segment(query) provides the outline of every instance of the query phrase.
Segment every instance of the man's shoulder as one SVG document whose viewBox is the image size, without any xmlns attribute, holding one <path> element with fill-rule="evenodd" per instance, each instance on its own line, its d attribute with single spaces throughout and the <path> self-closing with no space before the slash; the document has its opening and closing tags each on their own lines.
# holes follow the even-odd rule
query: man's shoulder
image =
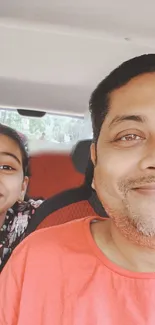
<svg viewBox="0 0 155 325">
<path fill-rule="evenodd" d="M 88 257 L 92 256 L 93 253 L 90 238 L 90 224 L 94 217 L 87 217 L 64 224 L 36 231 L 30 235 L 19 244 L 14 251 L 7 266 L 3 276 L 4 279 L 11 272 L 19 285 L 20 286 L 22 282 L 23 276 L 26 272 L 26 278 L 31 279 L 31 282 L 36 281 L 37 277 L 39 282 L 43 278 L 52 279 L 53 286 L 55 282 L 60 282 L 64 275 L 73 274 L 82 268 L 80 267 L 86 263 L 86 269 L 88 265 Z"/>
<path fill-rule="evenodd" d="M 48 240 L 54 242 L 63 242 L 67 240 L 67 241 L 71 239 L 73 237 L 75 238 L 76 235 L 78 237 L 83 234 L 81 234 L 81 230 L 83 229 L 85 222 L 92 218 L 85 217 L 87 218 L 83 218 L 76 220 L 75 220 L 59 225 L 46 228 L 42 229 L 36 231 L 31 234 L 28 240 L 31 240 L 31 242 L 40 241 L 44 241 L 46 242 Z"/>
<path fill-rule="evenodd" d="M 60 225 L 42 229 L 34 232 L 27 237 L 16 249 L 13 255 L 17 255 L 22 252 L 20 251 L 26 252 L 24 251 L 30 252 L 28 253 L 33 252 L 33 254 L 38 252 L 41 254 L 50 254 L 53 252 L 59 251 L 63 250 L 66 246 L 72 248 L 77 247 L 79 243 L 80 246 L 84 244 L 85 242 L 85 225 L 93 218 L 89 217 L 85 217 L 87 218 L 84 218 L 65 223 Z"/>
</svg>

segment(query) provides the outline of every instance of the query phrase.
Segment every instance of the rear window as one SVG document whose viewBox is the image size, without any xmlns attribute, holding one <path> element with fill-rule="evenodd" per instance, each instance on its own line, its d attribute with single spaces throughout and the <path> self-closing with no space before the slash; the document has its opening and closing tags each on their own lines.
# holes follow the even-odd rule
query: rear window
<svg viewBox="0 0 155 325">
<path fill-rule="evenodd" d="M 28 117 L 22 116 L 15 110 L 0 109 L 0 119 L 1 123 L 9 126 L 26 135 L 29 140 L 35 140 L 46 141 L 54 143 L 70 143 L 74 144 L 75 143 L 83 138 L 84 130 L 84 118 L 64 115 L 58 115 L 47 113 L 43 117 L 39 118 L 35 117 Z"/>
</svg>

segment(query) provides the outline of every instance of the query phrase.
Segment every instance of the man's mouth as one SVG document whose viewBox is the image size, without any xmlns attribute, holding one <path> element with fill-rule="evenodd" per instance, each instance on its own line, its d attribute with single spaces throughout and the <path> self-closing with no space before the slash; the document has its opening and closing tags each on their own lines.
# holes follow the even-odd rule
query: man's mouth
<svg viewBox="0 0 155 325">
<path fill-rule="evenodd" d="M 140 194 L 147 195 L 154 195 L 155 197 L 155 183 L 151 183 L 149 184 L 150 183 L 143 185 L 133 188 L 133 190 Z"/>
</svg>

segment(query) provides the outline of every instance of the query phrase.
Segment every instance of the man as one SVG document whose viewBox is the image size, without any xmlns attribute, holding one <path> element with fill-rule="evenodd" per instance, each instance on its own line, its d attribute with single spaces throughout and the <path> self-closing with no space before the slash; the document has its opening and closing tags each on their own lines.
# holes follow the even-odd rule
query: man
<svg viewBox="0 0 155 325">
<path fill-rule="evenodd" d="M 94 142 L 91 148 L 91 154 L 94 165 L 94 178 L 93 185 L 110 218 L 106 220 L 99 218 L 86 218 L 56 227 L 42 230 L 33 234 L 17 247 L 0 278 L 0 325 L 7 325 L 82 325 L 95 325 L 140 324 L 155 325 L 155 179 L 155 54 L 141 56 L 124 63 L 102 81 L 91 96 L 90 105 L 94 136 Z"/>
</svg>

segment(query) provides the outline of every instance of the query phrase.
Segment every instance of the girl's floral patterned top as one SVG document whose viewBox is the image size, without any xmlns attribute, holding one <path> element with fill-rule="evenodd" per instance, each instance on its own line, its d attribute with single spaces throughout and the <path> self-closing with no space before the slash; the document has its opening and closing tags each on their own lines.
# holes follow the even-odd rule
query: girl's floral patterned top
<svg viewBox="0 0 155 325">
<path fill-rule="evenodd" d="M 10 208 L 7 212 L 4 223 L 0 229 L 0 270 L 2 270 L 6 257 L 8 260 L 8 258 L 11 254 L 13 249 L 24 239 L 27 228 L 37 208 L 42 204 L 43 200 L 38 200 L 36 201 L 32 199 L 30 199 L 26 202 L 18 203 L 15 204 L 13 208 Z"/>
</svg>

